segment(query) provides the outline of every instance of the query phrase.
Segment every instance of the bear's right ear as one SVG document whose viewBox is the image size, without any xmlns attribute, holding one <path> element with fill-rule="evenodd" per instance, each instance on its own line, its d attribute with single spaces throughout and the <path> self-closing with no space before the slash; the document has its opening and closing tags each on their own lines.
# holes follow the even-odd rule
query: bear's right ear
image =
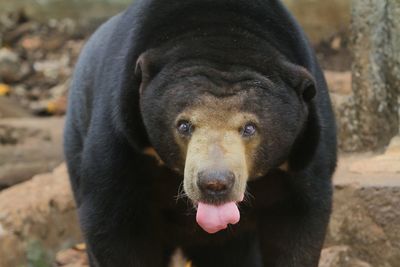
<svg viewBox="0 0 400 267">
<path fill-rule="evenodd" d="M 153 71 L 152 70 L 152 59 L 151 54 L 148 50 L 147 52 L 142 53 L 138 58 L 136 62 L 135 72 L 135 76 L 140 80 L 140 83 L 139 92 L 141 96 L 143 91 L 144 90 L 150 81 L 152 76 Z"/>
</svg>

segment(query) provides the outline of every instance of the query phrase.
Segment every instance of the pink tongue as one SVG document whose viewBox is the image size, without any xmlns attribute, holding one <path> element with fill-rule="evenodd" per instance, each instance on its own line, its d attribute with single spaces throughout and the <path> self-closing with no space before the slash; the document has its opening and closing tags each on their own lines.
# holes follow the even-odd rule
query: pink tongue
<svg viewBox="0 0 400 267">
<path fill-rule="evenodd" d="M 238 223 L 240 219 L 240 215 L 239 211 L 235 202 L 229 202 L 219 206 L 211 205 L 200 202 L 199 201 L 196 218 L 198 224 L 207 232 L 211 234 L 215 233 L 226 228 L 228 224 L 234 224 Z"/>
</svg>

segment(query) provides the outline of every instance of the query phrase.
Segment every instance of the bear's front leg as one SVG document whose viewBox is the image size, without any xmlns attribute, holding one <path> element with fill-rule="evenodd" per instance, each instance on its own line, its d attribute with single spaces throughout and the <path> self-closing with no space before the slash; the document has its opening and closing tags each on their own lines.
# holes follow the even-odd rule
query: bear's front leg
<svg viewBox="0 0 400 267">
<path fill-rule="evenodd" d="M 290 198 L 273 207 L 259 217 L 260 243 L 263 257 L 264 267 L 318 267 L 320 254 L 323 244 L 330 215 L 331 207 L 331 187 L 329 179 L 315 187 L 311 181 L 304 182 L 304 186 L 312 191 L 304 190 L 299 186 L 295 186 L 299 191 L 292 191 Z M 301 178 L 296 177 L 297 181 L 301 183 Z"/>
<path fill-rule="evenodd" d="M 308 216 L 266 217 L 263 220 L 263 230 L 261 236 L 261 246 L 263 257 L 264 267 L 317 267 L 325 235 L 326 221 L 326 215 L 321 215 L 313 214 L 319 218 L 312 218 Z"/>
<path fill-rule="evenodd" d="M 84 199 L 79 209 L 80 218 L 83 232 L 87 245 L 88 254 L 91 267 L 114 267 L 118 266 L 131 267 L 141 266 L 152 267 L 162 267 L 166 266 L 160 239 L 161 238 L 157 238 L 158 232 L 157 228 L 152 222 L 151 215 L 145 210 L 133 207 L 129 205 L 129 197 L 124 204 L 121 196 L 128 193 L 120 190 L 119 194 L 112 194 L 113 200 L 107 201 L 106 198 L 97 196 L 87 200 Z"/>
<path fill-rule="evenodd" d="M 152 267 L 166 267 L 163 251 L 160 230 L 157 218 L 157 208 L 154 209 L 152 183 L 142 157 L 131 150 L 125 142 L 116 138 L 101 139 L 97 136 L 89 139 L 82 154 L 82 164 L 80 170 L 80 179 L 79 184 L 76 188 L 76 194 L 79 199 L 78 210 L 81 226 L 88 249 L 91 267 L 135 267 L 139 266 Z"/>
</svg>

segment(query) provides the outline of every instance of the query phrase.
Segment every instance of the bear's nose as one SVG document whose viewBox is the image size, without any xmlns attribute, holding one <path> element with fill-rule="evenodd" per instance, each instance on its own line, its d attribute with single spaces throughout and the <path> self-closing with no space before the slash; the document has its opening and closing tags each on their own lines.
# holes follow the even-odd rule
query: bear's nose
<svg viewBox="0 0 400 267">
<path fill-rule="evenodd" d="M 230 171 L 226 170 L 214 170 L 210 171 L 202 171 L 198 173 L 198 177 L 197 184 L 199 188 L 204 194 L 209 195 L 221 194 L 225 194 L 230 192 L 233 186 L 235 178 L 234 174 Z"/>
</svg>

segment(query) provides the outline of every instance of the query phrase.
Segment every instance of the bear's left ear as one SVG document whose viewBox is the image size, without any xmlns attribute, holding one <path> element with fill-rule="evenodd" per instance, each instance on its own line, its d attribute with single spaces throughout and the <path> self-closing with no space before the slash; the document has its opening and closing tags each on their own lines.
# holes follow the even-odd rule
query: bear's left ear
<svg viewBox="0 0 400 267">
<path fill-rule="evenodd" d="M 316 90 L 315 83 L 314 79 L 313 79 L 310 74 L 309 77 L 306 75 L 304 75 L 302 83 L 298 86 L 299 93 L 300 93 L 302 97 L 305 102 L 309 102 L 314 98 L 316 94 Z M 305 73 L 306 71 L 308 75 L 308 73 L 306 70 Z"/>
<path fill-rule="evenodd" d="M 284 75 L 288 78 L 286 78 L 289 82 L 289 83 L 296 91 L 306 103 L 310 102 L 314 98 L 316 94 L 316 84 L 314 79 L 310 72 L 303 67 L 287 62 L 283 64 L 284 71 Z"/>
<path fill-rule="evenodd" d="M 321 127 L 320 118 L 314 101 L 312 101 L 316 95 L 316 83 L 314 78 L 309 71 L 303 67 L 290 63 L 284 62 L 284 75 L 288 75 L 284 79 L 293 87 L 301 98 L 307 105 L 308 114 L 302 131 L 295 142 L 293 146 L 289 160 L 290 169 L 293 171 L 298 171 L 304 169 L 313 159 L 319 143 Z"/>
</svg>

